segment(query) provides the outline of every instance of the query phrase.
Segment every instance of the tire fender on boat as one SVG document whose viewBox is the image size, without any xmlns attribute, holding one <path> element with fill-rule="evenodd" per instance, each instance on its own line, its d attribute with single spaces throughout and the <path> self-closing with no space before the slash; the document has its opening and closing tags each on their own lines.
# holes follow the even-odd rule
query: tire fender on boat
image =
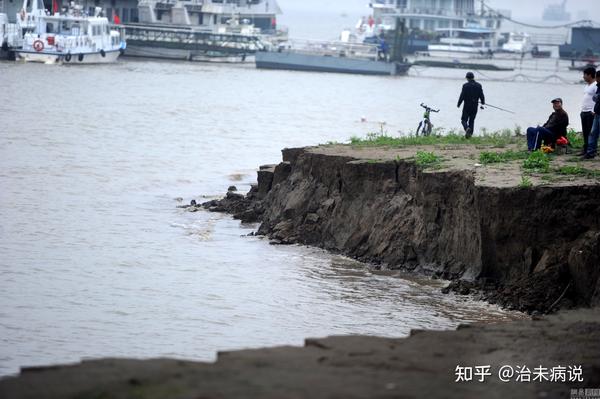
<svg viewBox="0 0 600 399">
<path fill-rule="evenodd" d="M 66 54 L 65 57 L 65 61 L 70 62 L 71 58 L 72 57 L 70 52 Z"/>
<path fill-rule="evenodd" d="M 42 40 L 41 40 L 38 39 L 33 42 L 33 48 L 38 52 L 42 51 L 44 48 L 44 44 Z"/>
<path fill-rule="evenodd" d="M 84 57 L 84 54 L 82 53 L 81 52 L 78 56 L 78 61 L 81 61 L 79 62 L 83 61 Z"/>
<path fill-rule="evenodd" d="M 100 55 L 104 58 L 106 56 L 106 52 L 102 49 L 100 51 Z"/>
</svg>

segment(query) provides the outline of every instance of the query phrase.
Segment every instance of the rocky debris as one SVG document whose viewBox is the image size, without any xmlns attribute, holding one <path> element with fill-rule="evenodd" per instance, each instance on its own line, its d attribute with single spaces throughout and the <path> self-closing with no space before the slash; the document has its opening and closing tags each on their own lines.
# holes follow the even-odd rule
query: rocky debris
<svg viewBox="0 0 600 399">
<path fill-rule="evenodd" d="M 169 359 L 144 360 L 112 359 L 84 361 L 80 364 L 23 369 L 20 375 L 0 380 L 0 396 L 4 399 L 134 398 L 145 399 L 194 398 L 298 398 L 355 398 L 443 398 L 450 399 L 483 398 L 539 399 L 570 398 L 572 389 L 600 387 L 600 313 L 596 310 L 580 310 L 507 323 L 462 325 L 455 331 L 433 331 L 413 330 L 409 338 L 387 338 L 352 336 L 307 339 L 303 347 L 280 347 L 219 353 L 216 363 L 211 364 Z M 542 382 L 520 382 L 516 379 L 521 375 L 534 381 L 535 368 L 546 368 L 540 372 Z M 509 366 L 513 371 L 507 382 L 502 382 L 498 374 L 503 366 Z M 471 368 L 470 380 L 456 382 L 462 373 L 456 367 Z M 490 366 L 488 375 L 476 374 L 477 367 Z"/>
<path fill-rule="evenodd" d="M 261 200 L 266 196 L 271 189 L 276 169 L 276 165 L 264 165 L 259 168 L 258 175 L 258 183 L 252 185 L 250 190 L 246 195 L 238 194 L 235 186 L 229 187 L 227 194 L 223 199 L 209 201 L 201 204 L 202 207 L 212 212 L 222 212 L 232 214 L 234 218 L 238 219 L 245 223 L 254 223 L 260 221 L 260 218 L 264 211 Z"/>
<path fill-rule="evenodd" d="M 197 204 L 196 200 L 192 199 L 189 205 L 180 205 L 176 208 L 185 209 L 189 212 L 197 212 L 200 208 L 199 209 L 200 205 L 198 204 Z"/>
</svg>

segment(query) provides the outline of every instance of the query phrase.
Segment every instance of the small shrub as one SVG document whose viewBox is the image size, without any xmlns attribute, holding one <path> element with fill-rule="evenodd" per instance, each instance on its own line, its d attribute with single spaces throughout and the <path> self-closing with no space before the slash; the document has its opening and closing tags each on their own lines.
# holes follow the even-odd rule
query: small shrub
<svg viewBox="0 0 600 399">
<path fill-rule="evenodd" d="M 523 134 L 521 126 L 517 125 L 515 125 L 515 127 L 514 132 L 515 136 L 522 136 Z"/>
<path fill-rule="evenodd" d="M 549 166 L 550 162 L 547 155 L 541 151 L 535 151 L 530 153 L 528 157 L 524 160 L 523 164 L 523 168 L 529 171 L 533 172 L 546 173 L 549 171 Z"/>
<path fill-rule="evenodd" d="M 430 167 L 439 165 L 442 161 L 442 157 L 432 152 L 418 151 L 416 154 L 416 165 L 423 167 Z"/>
<path fill-rule="evenodd" d="M 501 163 L 505 161 L 504 160 L 500 153 L 492 152 L 487 152 L 485 151 L 480 154 L 479 159 L 480 163 L 485 164 L 497 163 Z"/>
<path fill-rule="evenodd" d="M 567 133 L 567 137 L 572 147 L 578 148 L 582 148 L 584 142 L 582 134 L 577 133 L 574 129 L 569 129 Z"/>
<path fill-rule="evenodd" d="M 521 182 L 519 183 L 519 187 L 526 188 L 532 187 L 533 184 L 530 178 L 526 176 L 522 176 Z"/>
</svg>

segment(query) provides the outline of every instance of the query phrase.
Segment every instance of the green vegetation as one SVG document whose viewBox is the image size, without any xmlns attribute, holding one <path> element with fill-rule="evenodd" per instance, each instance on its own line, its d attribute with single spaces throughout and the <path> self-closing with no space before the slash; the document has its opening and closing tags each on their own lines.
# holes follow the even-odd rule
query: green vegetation
<svg viewBox="0 0 600 399">
<path fill-rule="evenodd" d="M 522 136 L 523 134 L 521 126 L 517 125 L 515 125 L 515 127 L 514 132 L 515 136 Z"/>
<path fill-rule="evenodd" d="M 572 147 L 577 148 L 582 148 L 583 146 L 583 142 L 584 142 L 582 134 L 577 133 L 574 129 L 569 129 L 567 133 L 567 137 Z"/>
<path fill-rule="evenodd" d="M 556 173 L 560 175 L 573 176 L 583 176 L 589 178 L 600 178 L 600 171 L 592 170 L 584 168 L 578 165 L 574 166 L 569 165 L 567 166 L 563 166 L 556 169 Z"/>
<path fill-rule="evenodd" d="M 432 152 L 418 151 L 415 158 L 417 165 L 424 168 L 433 167 L 439 167 L 444 158 Z"/>
<path fill-rule="evenodd" d="M 517 151 L 509 150 L 504 152 L 493 152 L 485 151 L 481 152 L 479 158 L 479 162 L 485 165 L 495 163 L 503 163 L 515 160 L 528 158 L 527 152 L 521 151 Z"/>
<path fill-rule="evenodd" d="M 545 173 L 549 172 L 550 162 L 549 158 L 546 154 L 541 151 L 535 151 L 530 153 L 528 157 L 524 160 L 523 164 L 523 168 L 528 171 L 531 172 Z"/>
<path fill-rule="evenodd" d="M 412 135 L 397 137 L 393 137 L 381 132 L 367 134 L 366 138 L 353 137 L 349 140 L 352 146 L 377 146 L 400 147 L 423 145 L 484 145 L 496 147 L 503 147 L 507 145 L 522 142 L 522 138 L 514 136 L 512 130 L 508 129 L 478 136 L 474 136 L 467 140 L 462 133 L 460 134 L 455 131 L 451 131 L 444 135 L 442 133 L 444 129 L 436 129 L 435 133 L 441 133 L 436 135 L 424 136 L 416 136 Z"/>
<path fill-rule="evenodd" d="M 570 166 L 562 166 L 555 171 L 559 174 L 564 175 L 584 175 L 588 173 L 589 171 L 579 166 L 572 166 L 568 165 Z"/>
<path fill-rule="evenodd" d="M 519 183 L 519 187 L 526 188 L 532 187 L 533 185 L 533 184 L 530 178 L 526 176 L 522 176 L 521 182 Z"/>
</svg>

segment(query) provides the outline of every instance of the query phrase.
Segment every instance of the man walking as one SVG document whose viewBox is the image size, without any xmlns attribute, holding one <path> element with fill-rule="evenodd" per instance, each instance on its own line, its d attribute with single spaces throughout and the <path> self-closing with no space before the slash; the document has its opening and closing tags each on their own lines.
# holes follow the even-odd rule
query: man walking
<svg viewBox="0 0 600 399">
<path fill-rule="evenodd" d="M 457 107 L 459 108 L 464 101 L 464 105 L 461 120 L 462 125 L 466 132 L 465 136 L 468 140 L 473 134 L 474 130 L 474 123 L 478 110 L 478 105 L 480 101 L 483 106 L 485 103 L 485 99 L 481 84 L 475 81 L 473 72 L 468 72 L 466 75 L 467 83 L 464 84 L 458 102 Z"/>
<path fill-rule="evenodd" d="M 593 97 L 596 93 L 597 88 L 595 79 L 596 71 L 594 67 L 588 67 L 583 72 L 583 78 L 586 84 L 584 88 L 584 94 L 581 113 L 582 132 L 583 134 L 584 143 L 582 151 L 579 155 L 585 155 L 587 151 L 589 143 L 589 137 L 594 119 L 594 115 L 593 110 L 595 105 Z"/>
</svg>

